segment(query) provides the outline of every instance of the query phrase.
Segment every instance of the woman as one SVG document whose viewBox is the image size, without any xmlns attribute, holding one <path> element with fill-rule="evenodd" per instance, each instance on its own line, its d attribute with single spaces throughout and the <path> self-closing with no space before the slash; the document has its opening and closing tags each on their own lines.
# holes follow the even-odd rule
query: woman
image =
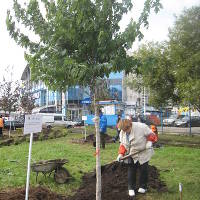
<svg viewBox="0 0 200 200">
<path fill-rule="evenodd" d="M 119 122 L 119 128 L 121 129 L 120 136 L 120 141 L 119 154 L 117 158 L 118 162 L 119 161 L 123 158 L 125 154 L 130 155 L 131 155 L 125 162 L 127 163 L 128 167 L 128 188 L 129 196 L 133 197 L 135 196 L 136 184 L 136 172 L 138 168 L 140 172 L 139 185 L 138 193 L 144 193 L 147 191 L 148 173 L 148 163 L 154 152 L 152 147 L 152 143 L 157 141 L 157 137 L 156 136 L 152 131 L 146 124 L 138 122 L 132 122 L 128 119 L 124 119 Z"/>
</svg>

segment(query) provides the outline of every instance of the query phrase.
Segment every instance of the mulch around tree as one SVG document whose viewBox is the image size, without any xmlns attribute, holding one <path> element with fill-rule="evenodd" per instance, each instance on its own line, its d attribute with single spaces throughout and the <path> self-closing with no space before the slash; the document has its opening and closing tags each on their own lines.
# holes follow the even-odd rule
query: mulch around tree
<svg viewBox="0 0 200 200">
<path fill-rule="evenodd" d="M 125 164 L 114 162 L 109 164 L 102 166 L 102 200 L 124 200 L 128 199 L 127 180 L 127 167 Z M 46 188 L 42 187 L 31 187 L 29 194 L 29 200 L 96 200 L 96 175 L 94 171 L 83 176 L 82 184 L 78 191 L 76 192 L 74 196 L 69 197 L 65 197 L 58 194 L 52 192 Z M 160 180 L 160 176 L 158 171 L 155 166 L 149 166 L 149 171 L 148 192 L 166 192 L 167 190 L 166 184 Z M 15 189 L 0 191 L 0 200 L 25 200 L 25 188 L 19 188 Z M 136 200 L 143 200 L 146 195 L 136 194 Z"/>
</svg>

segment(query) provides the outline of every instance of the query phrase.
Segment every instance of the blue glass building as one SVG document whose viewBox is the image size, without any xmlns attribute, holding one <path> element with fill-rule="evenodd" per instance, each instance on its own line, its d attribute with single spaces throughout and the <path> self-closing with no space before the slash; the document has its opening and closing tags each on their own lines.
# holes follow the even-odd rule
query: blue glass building
<svg viewBox="0 0 200 200">
<path fill-rule="evenodd" d="M 55 105 L 55 111 L 60 113 L 61 112 L 71 119 L 81 119 L 82 113 L 83 115 L 83 110 L 85 110 L 88 108 L 84 106 L 86 105 L 81 104 L 81 101 L 86 98 L 90 97 L 90 92 L 88 88 L 84 88 L 80 86 L 69 87 L 67 92 L 65 93 L 60 93 L 62 92 L 48 90 L 48 89 L 42 81 L 30 83 L 30 70 L 28 66 L 27 66 L 24 71 L 22 75 L 21 80 L 22 80 L 32 86 L 32 91 L 34 94 L 36 98 L 36 106 L 39 107 L 46 107 Z M 122 99 L 122 82 L 123 74 L 122 72 L 120 73 L 111 73 L 108 79 L 107 80 L 108 87 L 110 95 L 110 99 L 120 101 L 121 103 Z"/>
<path fill-rule="evenodd" d="M 110 95 L 111 99 L 118 100 L 118 101 L 122 101 L 122 85 L 123 73 L 121 72 L 119 73 L 111 73 L 108 79 L 108 83 Z"/>
</svg>

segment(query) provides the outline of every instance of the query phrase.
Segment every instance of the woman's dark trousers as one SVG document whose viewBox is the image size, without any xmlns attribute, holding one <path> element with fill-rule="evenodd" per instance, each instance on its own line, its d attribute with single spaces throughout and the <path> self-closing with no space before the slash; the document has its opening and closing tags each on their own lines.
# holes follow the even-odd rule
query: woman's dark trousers
<svg viewBox="0 0 200 200">
<path fill-rule="evenodd" d="M 128 170 L 128 189 L 131 190 L 136 190 L 136 175 L 138 171 L 139 173 L 139 187 L 145 189 L 147 189 L 148 175 L 148 162 L 145 163 L 141 165 L 139 165 L 141 164 L 137 161 L 135 164 L 132 158 L 129 159 Z"/>
</svg>

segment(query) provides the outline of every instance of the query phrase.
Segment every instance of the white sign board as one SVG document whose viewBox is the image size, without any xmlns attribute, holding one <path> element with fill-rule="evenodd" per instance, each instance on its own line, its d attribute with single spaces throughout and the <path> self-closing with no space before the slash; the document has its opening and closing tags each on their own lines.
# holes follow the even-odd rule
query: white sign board
<svg viewBox="0 0 200 200">
<path fill-rule="evenodd" d="M 105 106 L 104 109 L 104 114 L 109 115 L 114 115 L 115 113 L 115 106 L 113 105 L 107 105 L 109 106 Z"/>
<path fill-rule="evenodd" d="M 25 118 L 24 130 L 24 134 L 36 133 L 41 132 L 42 128 L 42 117 L 43 116 L 34 114 L 32 115 L 26 115 Z"/>
<path fill-rule="evenodd" d="M 87 116 L 82 116 L 82 120 L 86 121 L 87 120 Z"/>
</svg>

